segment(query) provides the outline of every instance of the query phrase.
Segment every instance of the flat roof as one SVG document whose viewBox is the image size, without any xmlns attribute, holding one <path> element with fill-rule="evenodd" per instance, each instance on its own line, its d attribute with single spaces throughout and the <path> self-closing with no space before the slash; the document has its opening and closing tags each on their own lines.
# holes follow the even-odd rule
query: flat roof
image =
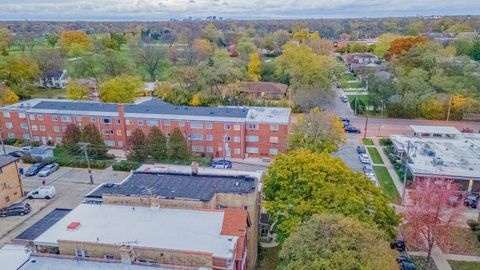
<svg viewBox="0 0 480 270">
<path fill-rule="evenodd" d="M 459 130 L 454 127 L 448 126 L 426 126 L 414 125 L 410 125 L 410 128 L 416 133 L 421 133 L 440 134 L 462 134 Z"/>
<path fill-rule="evenodd" d="M 19 160 L 19 158 L 14 157 L 7 155 L 0 155 L 0 168 L 8 165 Z"/>
<path fill-rule="evenodd" d="M 100 204 L 81 204 L 40 236 L 33 241 L 37 245 L 58 246 L 58 240 L 64 240 L 119 245 L 128 244 L 134 246 L 167 249 L 189 252 L 204 252 L 220 258 L 233 259 L 233 253 L 238 237 L 221 235 L 225 212 L 217 210 L 192 210 L 161 208 L 136 207 Z M 67 226 L 73 222 L 80 222 L 80 226 L 74 230 L 68 230 Z"/>
<path fill-rule="evenodd" d="M 215 193 L 229 193 L 242 194 L 255 192 L 262 173 L 204 168 L 200 167 L 197 175 L 191 175 L 191 166 L 145 165 L 144 165 L 119 184 L 106 183 L 99 186 L 85 196 L 88 198 L 102 198 L 103 194 L 134 196 L 157 196 L 172 199 L 178 198 L 205 201 L 210 201 Z"/>
<path fill-rule="evenodd" d="M 27 241 L 35 239 L 42 234 L 71 211 L 71 209 L 61 209 L 57 208 L 52 211 L 44 217 L 35 223 L 27 229 L 17 236 L 15 240 L 20 240 Z"/>
<path fill-rule="evenodd" d="M 0 249 L 0 262 L 2 270 L 17 270 L 21 265 L 27 261 L 30 255 L 25 246 L 7 244 Z"/>
<path fill-rule="evenodd" d="M 450 177 L 458 179 L 471 179 L 480 180 L 480 134 L 462 134 L 452 138 L 439 138 L 429 137 L 422 138 L 409 136 L 397 135 L 391 136 L 393 142 L 396 149 L 403 151 L 407 148 L 409 141 L 411 145 L 410 154 L 411 163 L 407 163 L 410 169 L 415 175 L 433 175 L 445 177 Z M 433 163 L 434 158 L 440 158 L 443 163 L 443 165 Z"/>
<path fill-rule="evenodd" d="M 259 107 L 248 107 L 247 123 L 263 123 L 284 124 L 288 124 L 290 120 L 291 108 L 281 108 Z"/>
</svg>

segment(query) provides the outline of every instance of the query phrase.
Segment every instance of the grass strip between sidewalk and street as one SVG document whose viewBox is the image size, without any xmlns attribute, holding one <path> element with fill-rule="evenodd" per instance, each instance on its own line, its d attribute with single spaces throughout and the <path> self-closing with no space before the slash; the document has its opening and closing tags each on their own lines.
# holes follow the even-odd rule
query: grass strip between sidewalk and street
<svg viewBox="0 0 480 270">
<path fill-rule="evenodd" d="M 452 270 L 476 270 L 480 269 L 480 262 L 461 261 L 457 261 L 449 260 L 448 262 L 452 268 Z"/>
<path fill-rule="evenodd" d="M 395 204 L 400 204 L 401 200 L 400 196 L 392 179 L 386 167 L 380 166 L 375 166 L 373 167 L 381 188 L 386 196 L 388 197 L 389 201 Z"/>
<path fill-rule="evenodd" d="M 371 145 L 373 146 L 374 144 L 372 140 L 373 139 L 367 138 L 362 138 L 362 144 L 365 145 Z"/>
<path fill-rule="evenodd" d="M 378 151 L 375 147 L 367 147 L 367 149 L 371 158 L 373 163 L 376 164 L 384 164 L 384 163 Z"/>
</svg>

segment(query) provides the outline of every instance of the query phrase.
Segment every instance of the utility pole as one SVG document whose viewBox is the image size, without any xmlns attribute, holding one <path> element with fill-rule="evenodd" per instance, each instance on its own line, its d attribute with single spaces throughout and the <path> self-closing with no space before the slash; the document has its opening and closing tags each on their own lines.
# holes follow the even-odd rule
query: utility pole
<svg viewBox="0 0 480 270">
<path fill-rule="evenodd" d="M 450 117 L 451 108 L 451 104 L 452 98 L 450 95 L 449 100 L 448 108 L 446 121 L 448 122 Z"/>
<path fill-rule="evenodd" d="M 94 184 L 93 176 L 91 168 L 90 161 L 88 155 L 87 148 L 89 144 L 90 143 L 78 143 L 81 147 L 84 152 L 85 158 L 87 162 L 89 176 L 90 180 L 90 184 Z"/>
<path fill-rule="evenodd" d="M 2 129 L 0 129 L 0 139 L 2 147 L 3 153 L 5 155 L 7 155 L 3 139 L 2 133 Z"/>
<path fill-rule="evenodd" d="M 410 141 L 408 141 L 407 148 L 407 152 L 404 151 L 403 155 L 404 161 L 404 174 L 403 181 L 402 200 L 402 205 L 405 205 L 406 186 L 407 185 L 406 180 L 407 182 L 407 164 L 409 156 L 411 145 Z"/>
<path fill-rule="evenodd" d="M 381 122 L 378 129 L 377 136 L 380 137 L 380 134 L 381 128 L 383 124 L 383 120 L 384 106 L 384 102 L 385 101 L 381 100 Z"/>
</svg>

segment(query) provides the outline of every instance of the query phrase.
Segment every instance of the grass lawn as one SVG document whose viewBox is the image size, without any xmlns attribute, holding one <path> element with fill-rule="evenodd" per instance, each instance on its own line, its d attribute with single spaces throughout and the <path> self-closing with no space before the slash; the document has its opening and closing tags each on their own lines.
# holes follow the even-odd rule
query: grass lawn
<svg viewBox="0 0 480 270">
<path fill-rule="evenodd" d="M 435 264 L 431 258 L 429 265 L 428 263 L 427 265 L 426 258 L 427 257 L 416 256 L 411 256 L 416 266 L 416 270 L 437 270 L 437 268 Z"/>
<path fill-rule="evenodd" d="M 38 88 L 34 88 L 30 93 L 32 98 L 65 98 L 66 94 L 66 90 L 64 89 L 50 89 Z"/>
<path fill-rule="evenodd" d="M 448 251 L 445 252 L 452 254 L 468 255 L 475 256 L 480 256 L 480 242 L 478 241 L 474 232 L 468 228 L 464 228 L 456 227 L 453 233 L 453 238 L 452 245 Z"/>
<path fill-rule="evenodd" d="M 384 163 L 378 151 L 375 147 L 367 147 L 367 149 L 371 158 L 373 163 L 376 164 L 384 164 Z"/>
<path fill-rule="evenodd" d="M 258 264 L 257 270 L 268 270 L 277 269 L 277 267 L 279 263 L 278 253 L 280 250 L 280 246 L 276 246 L 278 247 L 270 248 L 263 248 L 259 247 L 258 251 L 258 259 L 257 266 Z"/>
<path fill-rule="evenodd" d="M 448 262 L 452 268 L 452 270 L 476 270 L 480 269 L 480 262 L 476 262 L 460 261 L 448 261 Z"/>
<path fill-rule="evenodd" d="M 371 140 L 373 139 L 367 138 L 362 138 L 362 144 L 365 145 L 374 145 L 373 141 Z"/>
<path fill-rule="evenodd" d="M 399 194 L 388 171 L 385 167 L 379 166 L 375 166 L 373 167 L 380 185 L 380 187 L 388 198 L 390 202 L 397 204 L 401 203 L 401 199 Z"/>
<path fill-rule="evenodd" d="M 348 81 L 355 80 L 358 78 L 351 73 L 349 72 L 345 72 L 347 73 L 343 73 L 341 77 L 342 81 Z"/>
<path fill-rule="evenodd" d="M 352 82 L 342 81 L 341 84 L 341 88 L 345 89 L 352 88 L 362 88 L 364 87 L 362 83 L 360 82 Z"/>
</svg>

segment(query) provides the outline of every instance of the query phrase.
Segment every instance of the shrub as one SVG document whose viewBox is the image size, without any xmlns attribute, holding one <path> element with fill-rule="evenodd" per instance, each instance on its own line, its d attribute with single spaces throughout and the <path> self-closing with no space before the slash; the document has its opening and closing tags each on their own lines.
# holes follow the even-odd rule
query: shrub
<svg viewBox="0 0 480 270">
<path fill-rule="evenodd" d="M 467 220 L 467 224 L 470 228 L 472 231 L 476 231 L 479 230 L 480 232 L 480 223 L 477 221 L 472 219 L 468 219 L 470 220 Z"/>
<path fill-rule="evenodd" d="M 38 142 L 31 142 L 31 146 L 34 147 L 39 147 L 40 145 L 40 143 Z"/>
<path fill-rule="evenodd" d="M 112 166 L 113 170 L 118 171 L 129 171 L 137 169 L 141 164 L 139 162 L 126 160 L 121 160 L 123 161 L 117 162 Z"/>
<path fill-rule="evenodd" d="M 474 232 L 477 238 L 478 239 L 476 240 L 480 242 L 480 230 L 478 230 Z"/>
<path fill-rule="evenodd" d="M 14 138 L 6 138 L 8 139 L 4 139 L 3 142 L 6 145 L 15 145 L 13 144 L 17 143 L 18 139 Z"/>
<path fill-rule="evenodd" d="M 387 138 L 383 138 L 379 140 L 379 143 L 383 146 L 392 146 L 393 144 L 391 140 L 392 139 Z"/>
<path fill-rule="evenodd" d="M 32 164 L 37 162 L 38 161 L 29 154 L 26 154 L 22 156 L 21 159 L 24 163 L 28 164 Z"/>
</svg>

